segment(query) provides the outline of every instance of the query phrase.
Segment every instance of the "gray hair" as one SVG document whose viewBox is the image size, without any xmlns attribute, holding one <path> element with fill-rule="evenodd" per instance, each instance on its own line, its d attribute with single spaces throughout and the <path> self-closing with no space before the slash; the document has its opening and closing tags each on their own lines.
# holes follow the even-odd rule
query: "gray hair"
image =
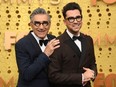
<svg viewBox="0 0 116 87">
<path fill-rule="evenodd" d="M 48 16 L 48 20 L 50 23 L 51 20 L 50 15 L 44 10 L 46 9 L 40 8 L 39 7 L 33 11 L 30 16 L 30 20 L 32 20 L 33 17 L 38 14 L 46 14 Z"/>
</svg>

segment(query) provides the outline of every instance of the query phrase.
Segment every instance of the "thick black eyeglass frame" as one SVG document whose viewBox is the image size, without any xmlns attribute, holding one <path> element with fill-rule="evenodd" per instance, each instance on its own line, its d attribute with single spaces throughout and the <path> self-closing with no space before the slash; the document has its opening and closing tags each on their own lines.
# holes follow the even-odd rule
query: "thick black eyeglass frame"
<svg viewBox="0 0 116 87">
<path fill-rule="evenodd" d="M 42 24 L 45 28 L 46 27 L 50 24 L 49 23 L 48 21 L 39 22 L 41 21 L 33 21 L 35 22 L 31 22 L 37 27 L 38 27 Z"/>
<path fill-rule="evenodd" d="M 67 20 L 71 23 L 73 23 L 75 20 L 75 18 L 77 22 L 83 21 L 82 20 L 82 16 L 78 16 L 74 17 L 69 17 L 65 19 Z"/>
</svg>

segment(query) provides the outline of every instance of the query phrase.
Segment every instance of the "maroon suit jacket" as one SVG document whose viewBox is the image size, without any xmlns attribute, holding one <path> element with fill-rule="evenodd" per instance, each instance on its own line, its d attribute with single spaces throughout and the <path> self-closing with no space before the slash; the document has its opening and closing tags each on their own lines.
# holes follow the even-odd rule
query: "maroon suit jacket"
<svg viewBox="0 0 116 87">
<path fill-rule="evenodd" d="M 82 73 L 84 72 L 83 67 L 89 68 L 95 71 L 96 75 L 97 73 L 96 61 L 95 59 L 94 50 L 93 41 L 91 37 L 87 35 L 85 35 L 81 33 L 81 37 L 82 37 L 81 41 L 82 47 L 82 52 L 80 52 L 78 47 L 77 46 L 74 42 L 65 31 L 62 35 L 57 38 L 60 40 L 60 48 L 56 49 L 52 56 L 51 57 L 51 64 L 50 62 L 48 71 L 49 77 L 50 82 L 53 84 L 53 87 L 83 87 L 82 84 Z M 85 87 L 91 87 L 90 82 L 88 82 Z M 81 56 L 79 55 L 80 53 L 81 55 Z"/>
</svg>

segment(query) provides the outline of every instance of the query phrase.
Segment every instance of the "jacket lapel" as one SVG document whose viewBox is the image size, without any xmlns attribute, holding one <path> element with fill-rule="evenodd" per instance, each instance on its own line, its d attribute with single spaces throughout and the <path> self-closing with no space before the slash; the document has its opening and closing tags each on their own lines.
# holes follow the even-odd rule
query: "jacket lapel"
<svg viewBox="0 0 116 87">
<path fill-rule="evenodd" d="M 78 47 L 70 37 L 66 32 L 66 30 L 63 35 L 65 36 L 63 36 L 64 42 L 65 43 L 71 48 L 72 48 L 75 53 L 78 57 L 79 59 L 81 55 L 81 53 Z"/>
<path fill-rule="evenodd" d="M 48 34 L 47 35 L 49 41 L 57 37 L 54 36 L 49 34 Z"/>
<path fill-rule="evenodd" d="M 39 45 L 34 37 L 31 33 L 32 32 L 31 30 L 27 36 L 30 41 L 30 45 L 31 43 L 34 47 L 36 53 L 41 53 L 42 51 Z M 55 38 L 55 36 L 48 34 L 47 36 L 49 40 L 53 40 L 51 39 Z"/>
<path fill-rule="evenodd" d="M 28 38 L 30 39 L 30 42 L 34 47 L 36 51 L 36 52 L 41 53 L 42 52 L 40 47 L 39 46 L 39 45 L 36 40 L 31 33 L 32 31 L 28 34 Z"/>
<path fill-rule="evenodd" d="M 85 54 L 87 51 L 86 52 L 87 48 L 87 42 L 85 36 L 86 35 L 81 34 L 82 36 L 81 44 L 82 48 L 82 51 L 80 61 L 79 67 L 80 67 L 84 64 L 82 63 L 86 63 L 82 61 L 85 61 L 85 57 L 86 59 Z"/>
<path fill-rule="evenodd" d="M 80 51 L 76 44 L 74 42 L 66 32 L 66 30 L 63 34 L 63 38 L 64 42 L 65 43 L 71 48 L 73 49 L 75 53 L 78 57 L 80 61 L 79 66 L 80 67 L 84 65 L 82 64 L 86 63 L 82 61 L 85 61 L 86 56 L 85 58 L 85 55 L 86 51 L 87 53 L 86 49 L 87 51 L 87 42 L 84 34 L 81 33 L 81 38 L 82 36 L 81 44 L 82 48 L 81 57 L 80 55 Z"/>
</svg>

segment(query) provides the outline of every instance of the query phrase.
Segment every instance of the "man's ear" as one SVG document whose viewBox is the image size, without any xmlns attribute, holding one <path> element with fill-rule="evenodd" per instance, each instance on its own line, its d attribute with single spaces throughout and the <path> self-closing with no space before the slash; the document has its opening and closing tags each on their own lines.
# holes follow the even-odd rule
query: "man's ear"
<svg viewBox="0 0 116 87">
<path fill-rule="evenodd" d="M 66 26 L 66 20 L 64 19 L 63 21 Z"/>
<path fill-rule="evenodd" d="M 29 26 L 32 26 L 32 22 L 31 23 L 30 21 Z"/>
</svg>

